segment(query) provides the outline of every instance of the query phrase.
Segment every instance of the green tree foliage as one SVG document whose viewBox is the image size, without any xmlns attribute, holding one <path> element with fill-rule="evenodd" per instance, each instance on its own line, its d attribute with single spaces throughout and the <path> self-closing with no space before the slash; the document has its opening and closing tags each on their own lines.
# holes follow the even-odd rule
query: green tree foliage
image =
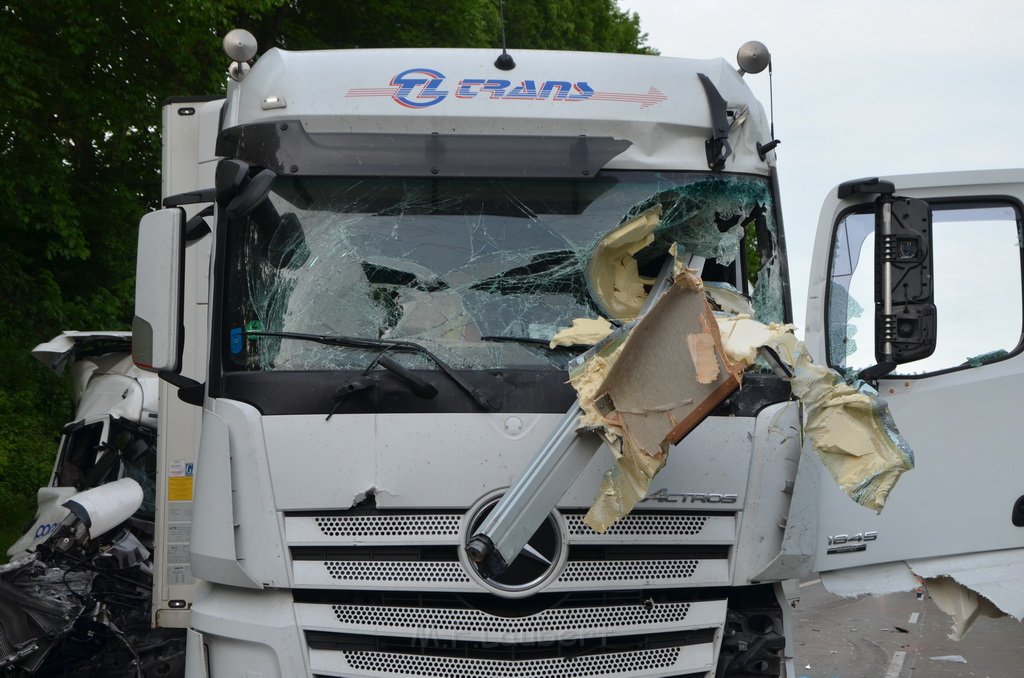
<svg viewBox="0 0 1024 678">
<path fill-rule="evenodd" d="M 0 73 L 7 95 L 0 98 L 0 256 L 0 353 L 3 357 L 3 387 L 0 391 L 0 546 L 6 543 L 33 514 L 36 490 L 52 466 L 55 439 L 72 412 L 68 388 L 30 358 L 29 349 L 65 329 L 127 329 L 132 310 L 135 234 L 138 219 L 145 210 L 156 206 L 159 196 L 159 101 L 176 93 L 218 91 L 224 62 L 217 37 L 230 28 L 245 5 L 266 11 L 271 2 L 168 2 L 160 5 L 123 1 L 56 0 L 45 2 L 21 0 L 0 5 Z"/>
<path fill-rule="evenodd" d="M 618 9 L 617 0 L 505 0 L 503 8 L 498 0 L 447 0 L 443 5 L 414 0 L 389 0 L 385 2 L 367 2 L 363 0 L 301 0 L 285 4 L 265 15 L 252 29 L 261 45 L 276 45 L 289 49 L 418 47 L 501 47 L 501 12 L 505 17 L 508 49 L 540 49 L 643 53 L 654 53 L 644 43 L 647 35 L 640 33 L 639 16 Z"/>
<path fill-rule="evenodd" d="M 226 62 L 219 38 L 236 25 L 254 31 L 263 50 L 275 45 L 292 49 L 375 47 L 500 47 L 501 26 L 498 0 L 450 0 L 446 2 L 339 0 L 171 0 L 148 2 L 125 0 L 16 0 L 0 4 L 0 78 L 5 86 L 0 106 L 0 347 L 4 365 L 0 393 L 0 548 L 10 542 L 34 512 L 35 493 L 52 466 L 56 437 L 72 411 L 68 388 L 29 357 L 30 348 L 66 329 L 128 329 L 131 320 L 136 229 L 141 214 L 158 206 L 160 187 L 160 102 L 171 96 L 223 93 Z M 615 0 L 506 0 L 504 6 L 509 50 L 530 48 L 646 52 L 637 17 L 619 10 Z"/>
</svg>

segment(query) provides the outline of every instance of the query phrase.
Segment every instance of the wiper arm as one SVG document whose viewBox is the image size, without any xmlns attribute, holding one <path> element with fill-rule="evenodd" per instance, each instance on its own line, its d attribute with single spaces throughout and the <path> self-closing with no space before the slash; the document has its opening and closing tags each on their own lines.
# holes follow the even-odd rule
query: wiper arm
<svg viewBox="0 0 1024 678">
<path fill-rule="evenodd" d="M 422 378 L 403 366 L 387 357 L 382 352 L 375 361 L 367 368 L 367 372 L 372 369 L 375 365 L 379 365 L 395 374 L 407 382 L 410 386 L 414 395 L 424 399 L 432 399 L 437 396 L 438 392 L 437 388 L 432 384 Z"/>
<path fill-rule="evenodd" d="M 488 411 L 494 411 L 498 408 L 480 391 L 464 381 L 453 368 L 423 345 L 407 340 L 390 340 L 343 336 L 339 335 L 321 335 L 304 333 L 245 330 L 243 335 L 257 337 L 262 336 L 307 341 L 329 345 L 357 348 L 380 349 L 382 354 L 391 351 L 417 353 L 427 357 L 482 409 Z M 383 366 L 408 380 L 409 371 L 392 363 Z M 387 358 L 379 357 L 374 363 L 379 363 Z M 396 371 L 392 366 L 398 366 L 403 372 Z M 419 381 L 415 378 L 409 381 Z"/>
<path fill-rule="evenodd" d="M 544 348 L 550 351 L 568 350 L 581 351 L 589 349 L 591 345 L 575 344 L 550 346 L 550 340 L 541 339 L 533 337 L 521 336 L 489 335 L 491 336 L 482 336 L 480 340 L 488 341 L 526 344 Z"/>
</svg>

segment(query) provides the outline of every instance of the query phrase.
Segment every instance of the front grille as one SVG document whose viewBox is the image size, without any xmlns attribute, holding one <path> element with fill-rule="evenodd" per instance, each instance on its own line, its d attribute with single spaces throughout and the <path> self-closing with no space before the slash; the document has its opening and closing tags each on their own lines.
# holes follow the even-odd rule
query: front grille
<svg viewBox="0 0 1024 678">
<path fill-rule="evenodd" d="M 735 515 L 693 512 L 636 512 L 601 536 L 582 523 L 583 512 L 563 513 L 569 555 L 564 567 L 540 594 L 515 600 L 496 597 L 468 572 L 459 554 L 463 515 L 457 511 L 403 512 L 364 509 L 353 513 L 286 515 L 285 524 L 291 555 L 297 620 L 306 633 L 311 667 L 316 675 L 376 677 L 392 676 L 465 678 L 479 676 L 578 678 L 617 675 L 667 677 L 706 676 L 712 672 L 727 607 L 725 596 L 706 587 L 727 586 L 736 527 Z"/>
<path fill-rule="evenodd" d="M 408 513 L 394 511 L 368 513 L 363 511 L 339 514 L 290 515 L 285 518 L 289 544 L 297 545 L 357 543 L 364 544 L 400 544 L 457 543 L 463 513 L 439 511 Z M 599 534 L 583 523 L 583 512 L 565 512 L 563 515 L 572 543 L 680 543 L 690 541 L 702 543 L 732 543 L 735 535 L 735 518 L 730 513 L 665 512 L 634 512 L 616 523 L 605 533 Z"/>
<path fill-rule="evenodd" d="M 628 636 L 578 638 L 571 642 L 504 643 L 455 640 L 436 634 L 419 638 L 403 639 L 376 636 L 306 631 L 307 644 L 311 649 L 344 651 L 348 653 L 363 652 L 419 654 L 493 660 L 529 660 L 559 658 L 571 661 L 599 650 L 620 652 L 670 648 L 713 642 L 713 628 L 679 632 Z"/>
<path fill-rule="evenodd" d="M 433 535 L 446 536 L 458 533 L 462 515 L 456 513 L 434 514 L 388 514 L 341 516 L 314 516 L 313 521 L 324 536 L 335 538 L 342 537 L 401 537 Z"/>
<path fill-rule="evenodd" d="M 450 512 L 411 513 L 362 511 L 352 515 L 299 515 L 286 517 L 286 531 L 291 553 L 295 588 L 345 588 L 372 589 L 383 585 L 393 588 L 444 590 L 467 593 L 484 590 L 459 561 L 461 514 Z M 546 588 L 551 591 L 571 591 L 633 587 L 716 586 L 729 582 L 728 556 L 735 533 L 735 516 L 728 514 L 693 514 L 661 512 L 633 513 L 602 536 L 583 524 L 581 511 L 564 515 L 569 541 L 568 561 L 560 576 Z"/>
<path fill-rule="evenodd" d="M 385 636 L 407 638 L 439 637 L 495 643 L 535 643 L 545 639 L 566 642 L 588 637 L 612 637 L 633 633 L 656 633 L 713 627 L 726 613 L 722 600 L 671 599 L 664 596 L 646 596 L 639 594 L 631 596 L 616 596 L 594 599 L 585 594 L 549 595 L 538 601 L 507 601 L 495 605 L 488 597 L 450 597 L 440 594 L 405 600 L 389 597 L 359 597 L 340 600 L 323 599 L 297 603 L 296 612 L 302 627 L 342 633 L 368 633 L 376 637 Z"/>
<path fill-rule="evenodd" d="M 713 668 L 714 654 L 709 644 L 690 647 L 605 653 L 581 656 L 571 660 L 559 658 L 517 661 L 476 659 L 457 657 L 370 652 L 337 653 L 325 650 L 310 650 L 310 661 L 317 676 L 405 676 L 421 678 L 578 678 L 617 675 L 639 678 L 661 676 L 702 677 Z M 345 658 L 342 663 L 337 662 L 339 654 Z"/>
<path fill-rule="evenodd" d="M 626 535 L 637 537 L 671 537 L 683 535 L 690 536 L 700 534 L 708 524 L 710 515 L 696 515 L 660 513 L 630 514 L 629 519 L 620 520 L 614 524 L 601 536 L 605 538 Z M 565 515 L 566 524 L 571 535 L 589 537 L 598 534 L 584 523 L 582 513 Z"/>
<path fill-rule="evenodd" d="M 333 605 L 331 608 L 336 619 L 344 628 L 374 628 L 377 633 L 429 629 L 440 632 L 459 632 L 480 641 L 489 638 L 537 638 L 541 634 L 559 634 L 558 638 L 566 638 L 565 634 L 597 630 L 609 632 L 619 629 L 677 627 L 685 623 L 694 605 L 708 605 L 700 602 L 673 602 L 658 605 L 598 606 L 548 609 L 526 617 L 512 618 L 496 616 L 479 610 L 417 607 L 391 607 L 368 605 Z"/>
</svg>

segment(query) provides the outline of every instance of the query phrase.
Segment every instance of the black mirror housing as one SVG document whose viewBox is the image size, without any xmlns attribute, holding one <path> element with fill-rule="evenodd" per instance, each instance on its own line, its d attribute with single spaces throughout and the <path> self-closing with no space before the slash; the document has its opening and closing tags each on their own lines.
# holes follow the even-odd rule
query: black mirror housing
<svg viewBox="0 0 1024 678">
<path fill-rule="evenodd" d="M 883 193 L 876 201 L 875 222 L 876 242 L 875 273 L 875 333 L 876 359 L 879 364 L 901 364 L 926 358 L 934 352 L 936 344 L 937 317 L 934 302 L 932 232 L 932 211 L 927 201 Z"/>
</svg>

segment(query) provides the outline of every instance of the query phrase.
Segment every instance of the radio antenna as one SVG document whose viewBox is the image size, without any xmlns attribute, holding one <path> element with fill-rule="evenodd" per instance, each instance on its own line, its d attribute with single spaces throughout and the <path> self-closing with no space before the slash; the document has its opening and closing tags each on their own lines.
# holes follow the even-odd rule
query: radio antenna
<svg viewBox="0 0 1024 678">
<path fill-rule="evenodd" d="M 512 70 L 517 66 L 512 56 L 507 53 L 507 49 L 505 23 L 503 8 L 503 0 L 499 0 L 499 11 L 501 31 L 502 52 L 494 62 L 494 66 L 500 70 L 507 71 Z"/>
</svg>

